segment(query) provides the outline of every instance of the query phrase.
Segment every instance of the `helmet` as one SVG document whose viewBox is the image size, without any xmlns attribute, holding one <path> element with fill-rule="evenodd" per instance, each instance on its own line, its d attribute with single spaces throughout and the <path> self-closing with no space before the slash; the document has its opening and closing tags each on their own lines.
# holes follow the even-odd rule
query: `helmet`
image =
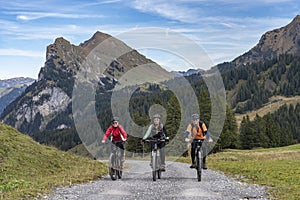
<svg viewBox="0 0 300 200">
<path fill-rule="evenodd" d="M 152 118 L 152 119 L 157 118 L 161 119 L 161 116 L 158 114 L 154 114 Z"/>
<path fill-rule="evenodd" d="M 119 121 L 119 117 L 113 117 L 112 120 L 112 122 L 117 121 Z"/>
<path fill-rule="evenodd" d="M 200 118 L 199 114 L 192 114 L 192 116 L 191 116 L 193 120 L 195 119 L 199 119 Z"/>
</svg>

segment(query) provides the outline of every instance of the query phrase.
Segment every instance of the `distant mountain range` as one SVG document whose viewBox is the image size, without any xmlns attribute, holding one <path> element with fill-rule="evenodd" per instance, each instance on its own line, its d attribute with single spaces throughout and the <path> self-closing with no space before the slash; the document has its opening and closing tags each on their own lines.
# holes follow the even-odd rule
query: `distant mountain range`
<svg viewBox="0 0 300 200">
<path fill-rule="evenodd" d="M 27 87 L 35 81 L 35 80 L 31 78 L 27 78 L 20 77 L 16 78 L 13 78 L 4 80 L 0 80 L 0 116 L 1 114 L 7 105 L 8 105 L 23 93 Z"/>
<path fill-rule="evenodd" d="M 0 80 L 0 88 L 3 89 L 4 89 L 17 86 L 18 85 L 24 85 L 28 86 L 34 82 L 36 80 L 31 78 L 18 77 L 16 78 L 7 79 L 3 80 Z"/>
<path fill-rule="evenodd" d="M 186 71 L 171 71 L 171 74 L 175 77 L 189 76 L 195 74 L 197 74 L 205 72 L 205 70 L 199 69 L 189 69 Z"/>
</svg>

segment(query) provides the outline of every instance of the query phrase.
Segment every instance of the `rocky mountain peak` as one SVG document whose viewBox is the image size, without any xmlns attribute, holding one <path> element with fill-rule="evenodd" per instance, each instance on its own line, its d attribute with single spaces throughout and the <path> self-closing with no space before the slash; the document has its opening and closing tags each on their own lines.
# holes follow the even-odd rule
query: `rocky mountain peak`
<svg viewBox="0 0 300 200">
<path fill-rule="evenodd" d="M 289 24 L 283 27 L 270 31 L 269 31 L 262 35 L 257 45 L 249 51 L 235 59 L 233 62 L 236 66 L 238 66 L 258 62 L 264 60 L 269 60 L 277 57 L 281 54 L 287 54 L 300 55 L 300 15 L 297 15 Z"/>
<path fill-rule="evenodd" d="M 111 35 L 98 31 L 90 38 L 90 39 L 79 45 L 84 48 L 90 47 L 88 46 L 95 44 L 93 45 L 98 44 L 111 37 L 112 37 Z"/>
</svg>

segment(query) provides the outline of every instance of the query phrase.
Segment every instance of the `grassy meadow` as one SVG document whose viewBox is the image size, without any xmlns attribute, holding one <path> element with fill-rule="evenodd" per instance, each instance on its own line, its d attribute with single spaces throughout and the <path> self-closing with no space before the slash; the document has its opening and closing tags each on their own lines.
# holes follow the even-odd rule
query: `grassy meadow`
<svg viewBox="0 0 300 200">
<path fill-rule="evenodd" d="M 102 163 L 86 158 L 73 155 L 75 154 L 60 151 L 54 148 L 41 145 L 34 141 L 29 137 L 19 133 L 15 129 L 0 123 L 0 199 L 33 199 L 36 197 L 41 197 L 46 194 L 51 192 L 56 187 L 61 186 L 65 186 L 88 181 L 97 179 L 107 173 L 107 167 Z"/>
</svg>

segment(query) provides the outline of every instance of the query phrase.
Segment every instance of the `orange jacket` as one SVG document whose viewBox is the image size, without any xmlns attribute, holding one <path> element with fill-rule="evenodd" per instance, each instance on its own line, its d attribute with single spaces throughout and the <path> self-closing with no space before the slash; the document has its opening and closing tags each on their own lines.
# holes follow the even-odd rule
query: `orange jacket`
<svg viewBox="0 0 300 200">
<path fill-rule="evenodd" d="M 208 130 L 207 129 L 207 128 L 205 124 L 203 122 L 202 124 L 202 129 L 200 127 L 199 123 L 198 125 L 194 125 L 190 124 L 187 126 L 186 132 L 187 132 L 191 133 L 191 137 L 194 139 L 205 139 L 204 133 L 201 131 L 203 130 L 204 132 Z"/>
</svg>

